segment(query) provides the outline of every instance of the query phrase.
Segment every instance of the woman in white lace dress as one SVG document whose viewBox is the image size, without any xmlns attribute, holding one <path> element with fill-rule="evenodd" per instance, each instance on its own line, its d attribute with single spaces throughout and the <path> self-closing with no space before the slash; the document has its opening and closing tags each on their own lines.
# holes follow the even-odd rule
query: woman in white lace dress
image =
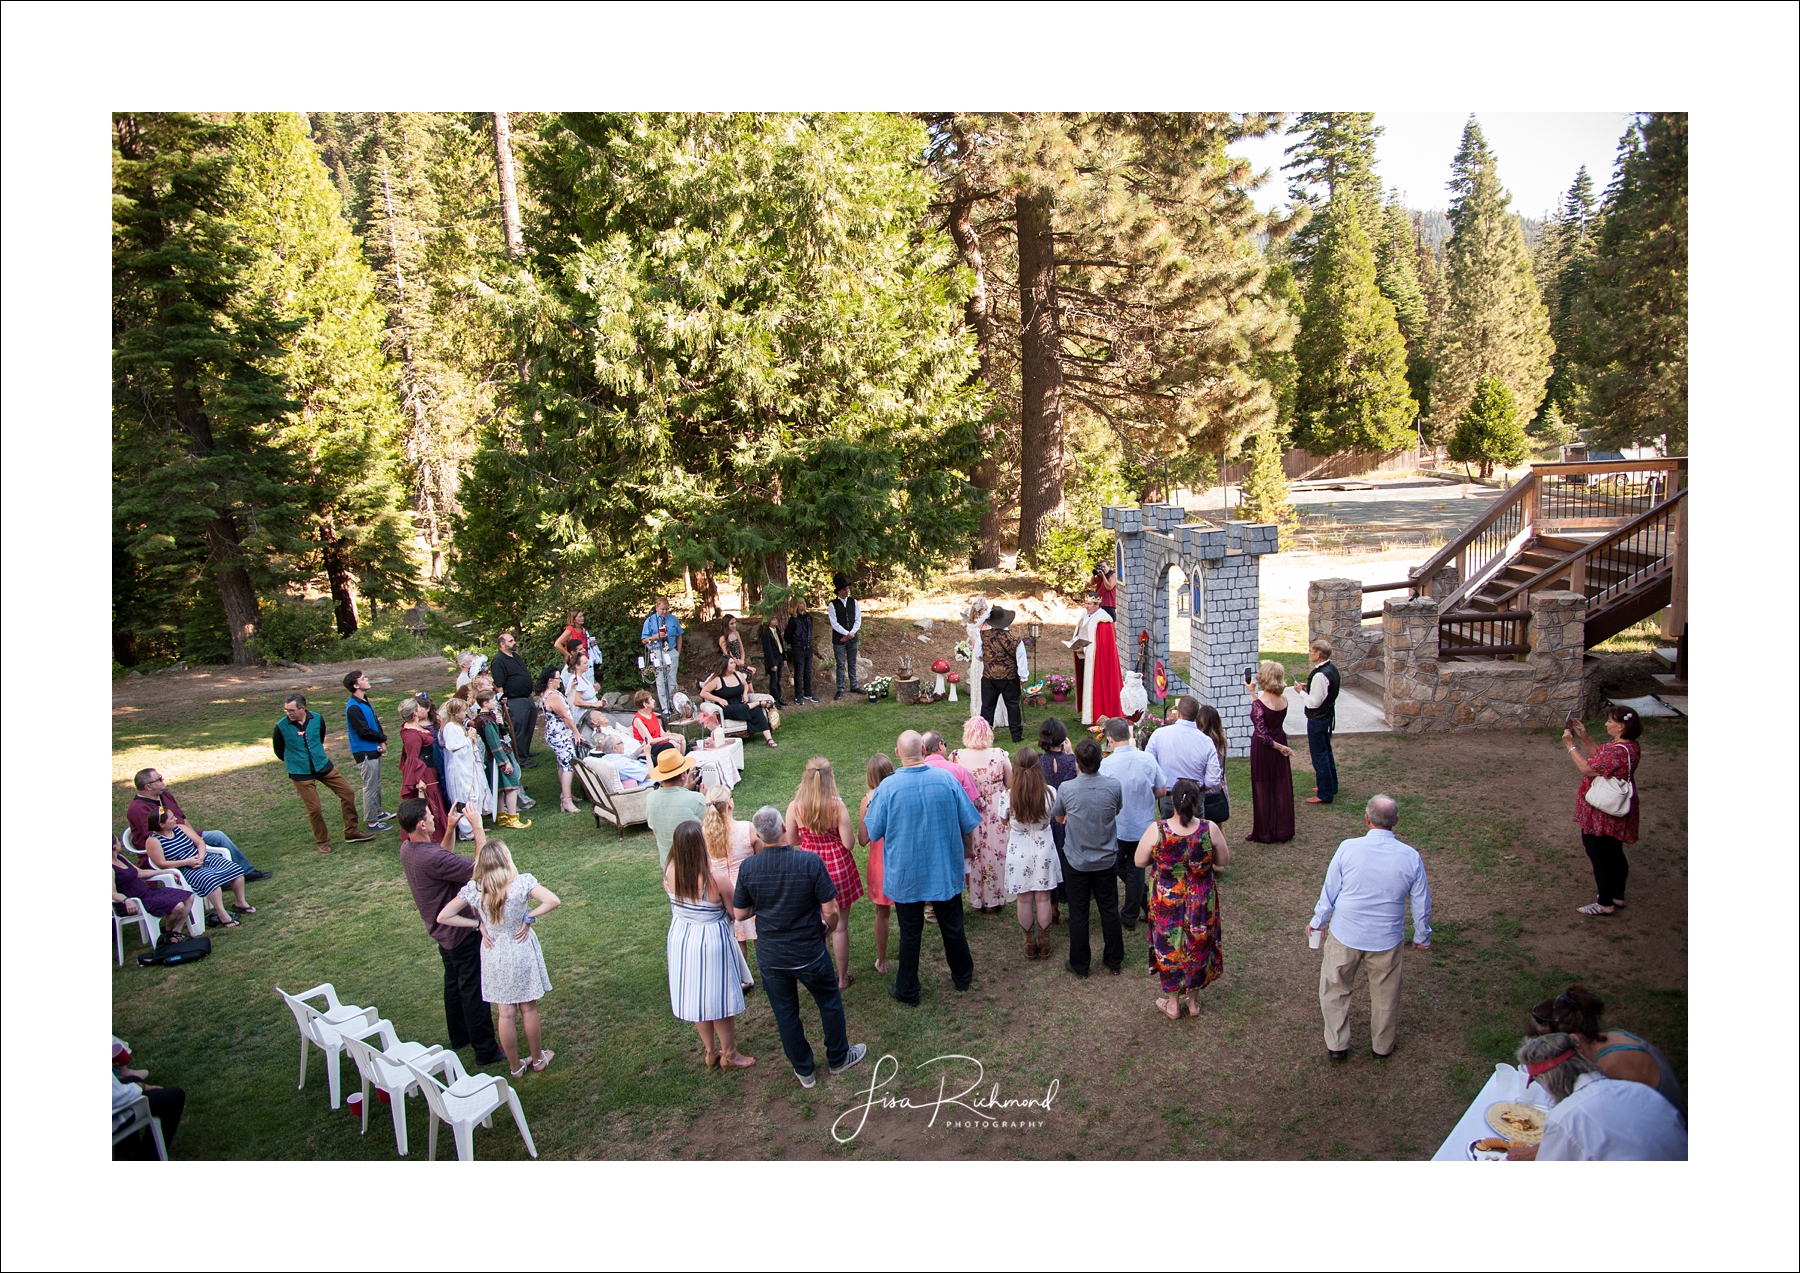
<svg viewBox="0 0 1800 1273">
<path fill-rule="evenodd" d="M 498 1034 L 513 1079 L 521 1078 L 527 1066 L 540 1073 L 547 1069 L 555 1052 L 543 1049 L 538 1001 L 552 989 L 535 926 L 538 919 L 560 905 L 560 899 L 529 874 L 518 873 L 505 842 L 490 839 L 478 846 L 473 879 L 439 912 L 438 921 L 448 926 L 480 929 L 483 999 L 499 1008 Z M 521 1060 L 518 1046 L 515 1007 L 523 1017 L 529 1054 Z"/>
<path fill-rule="evenodd" d="M 471 818 L 478 820 L 491 802 L 475 738 L 467 726 L 470 713 L 468 702 L 453 697 L 445 703 L 442 743 L 446 751 L 446 775 L 450 805 L 462 802 L 468 812 L 458 821 L 458 840 L 473 839 L 473 829 L 468 825 Z"/>
</svg>

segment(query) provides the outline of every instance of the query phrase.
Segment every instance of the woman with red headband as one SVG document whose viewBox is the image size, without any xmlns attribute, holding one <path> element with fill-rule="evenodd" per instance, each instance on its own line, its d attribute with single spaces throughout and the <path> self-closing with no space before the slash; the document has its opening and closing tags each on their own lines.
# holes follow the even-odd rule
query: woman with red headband
<svg viewBox="0 0 1800 1273">
<path fill-rule="evenodd" d="M 1687 1111 L 1685 1092 L 1666 1056 L 1656 1045 L 1632 1033 L 1616 1028 L 1602 1030 L 1599 1023 L 1606 1004 L 1581 985 L 1570 985 L 1562 994 L 1535 1005 L 1530 1011 L 1530 1032 L 1535 1035 L 1562 1032 L 1575 1036 L 1584 1055 L 1595 1062 L 1607 1078 L 1645 1083 L 1673 1105 L 1685 1119 Z"/>
<path fill-rule="evenodd" d="M 1686 1125 L 1672 1104 L 1643 1083 L 1608 1079 L 1583 1051 L 1576 1036 L 1561 1032 L 1525 1039 L 1516 1056 L 1528 1075 L 1542 1084 L 1556 1102 L 1546 1119 L 1542 1141 L 1535 1146 L 1514 1143 L 1507 1153 L 1510 1160 L 1569 1161 L 1686 1161 L 1688 1154 Z"/>
</svg>

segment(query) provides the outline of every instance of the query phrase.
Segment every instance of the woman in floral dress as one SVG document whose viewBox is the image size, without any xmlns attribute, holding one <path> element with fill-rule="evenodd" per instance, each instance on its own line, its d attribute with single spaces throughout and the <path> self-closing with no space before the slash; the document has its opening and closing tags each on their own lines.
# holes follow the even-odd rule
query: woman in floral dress
<svg viewBox="0 0 1800 1273">
<path fill-rule="evenodd" d="M 1014 757 L 1011 789 L 998 797 L 1009 826 L 1004 882 L 1006 891 L 1017 895 L 1017 920 L 1025 936 L 1025 954 L 1028 959 L 1043 959 L 1050 954 L 1048 933 L 1054 888 L 1062 881 L 1061 865 L 1051 830 L 1051 799 L 1037 752 L 1026 746 Z"/>
<path fill-rule="evenodd" d="M 1574 821 L 1580 829 L 1583 844 L 1593 866 L 1597 900 L 1577 909 L 1581 914 L 1593 917 L 1609 915 L 1625 905 L 1624 893 L 1629 869 L 1623 846 L 1637 842 L 1639 831 L 1639 812 L 1634 775 L 1640 759 L 1641 720 L 1633 710 L 1615 705 L 1608 707 L 1605 728 L 1610 741 L 1597 746 L 1589 736 L 1584 723 L 1578 721 L 1562 735 L 1564 744 L 1583 780 L 1578 791 Z M 1623 815 L 1611 815 L 1585 799 L 1595 779 L 1603 777 L 1630 782 L 1633 795 Z"/>
<path fill-rule="evenodd" d="M 1001 800 L 1011 783 L 1012 769 L 1006 752 L 994 746 L 993 726 L 979 716 L 966 721 L 963 732 L 964 747 L 952 758 L 971 774 L 980 797 L 976 804 L 983 817 L 974 833 L 975 851 L 967 866 L 968 904 L 977 910 L 998 913 L 1010 897 L 1005 881 L 1009 831 Z"/>
<path fill-rule="evenodd" d="M 862 879 L 850 846 L 855 843 L 851 814 L 840 797 L 830 761 L 821 755 L 809 759 L 797 794 L 786 812 L 786 830 L 789 841 L 799 849 L 820 855 L 838 892 L 837 900 L 841 921 L 830 934 L 840 990 L 848 988 L 855 980 L 849 970 L 849 918 L 852 904 L 864 895 Z"/>
<path fill-rule="evenodd" d="M 1229 865 L 1230 854 L 1222 829 L 1201 816 L 1202 790 L 1193 779 L 1178 780 L 1171 791 L 1174 817 L 1152 823 L 1140 840 L 1134 858 L 1137 867 L 1151 867 L 1149 894 L 1150 935 L 1149 956 L 1151 969 L 1159 974 L 1164 995 L 1156 1000 L 1157 1008 L 1172 1020 L 1180 1016 L 1180 996 L 1186 995 L 1191 1016 L 1199 1013 L 1198 992 L 1222 972 L 1219 907 L 1214 867 Z"/>
</svg>

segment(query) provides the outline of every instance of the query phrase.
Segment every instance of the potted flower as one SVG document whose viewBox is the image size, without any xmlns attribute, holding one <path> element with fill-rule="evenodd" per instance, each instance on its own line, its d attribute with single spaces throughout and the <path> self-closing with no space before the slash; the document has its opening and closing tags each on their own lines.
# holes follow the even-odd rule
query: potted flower
<svg viewBox="0 0 1800 1273">
<path fill-rule="evenodd" d="M 1046 678 L 1045 685 L 1048 690 L 1053 701 L 1060 702 L 1066 701 L 1069 695 L 1075 688 L 1074 682 L 1072 678 L 1060 672 L 1053 672 Z"/>
</svg>

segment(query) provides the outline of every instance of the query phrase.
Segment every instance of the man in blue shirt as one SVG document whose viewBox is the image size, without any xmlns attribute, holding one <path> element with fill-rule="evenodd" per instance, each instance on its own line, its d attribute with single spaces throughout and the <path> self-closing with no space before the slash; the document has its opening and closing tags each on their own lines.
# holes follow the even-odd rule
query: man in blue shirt
<svg viewBox="0 0 1800 1273">
<path fill-rule="evenodd" d="M 962 901 L 967 859 L 973 852 L 973 835 L 981 816 L 953 776 L 924 762 L 922 737 L 916 730 L 900 734 L 895 753 L 902 767 L 877 787 L 863 820 L 871 840 L 883 840 L 883 890 L 895 906 L 900 928 L 899 964 L 896 981 L 888 986 L 889 996 L 912 1007 L 918 1005 L 921 988 L 918 969 L 926 903 L 933 906 L 953 983 L 958 991 L 967 991 L 975 969 L 964 931 Z"/>
<path fill-rule="evenodd" d="M 346 674 L 342 682 L 351 695 L 346 701 L 346 721 L 352 757 L 362 779 L 363 811 L 370 830 L 385 831 L 394 815 L 382 809 L 381 760 L 387 749 L 387 736 L 380 726 L 378 716 L 368 697 L 370 683 L 365 673 L 359 669 Z"/>
<path fill-rule="evenodd" d="M 1319 991 L 1327 1050 L 1332 1061 L 1347 1060 L 1350 1034 L 1348 1021 L 1353 980 L 1358 967 L 1367 962 L 1372 1018 L 1372 1052 L 1383 1060 L 1393 1052 L 1400 1000 L 1405 908 L 1410 898 L 1414 922 L 1413 950 L 1429 950 L 1431 901 L 1423 860 L 1415 849 L 1397 840 L 1393 830 L 1399 820 L 1396 800 L 1379 793 L 1366 806 L 1367 836 L 1342 842 L 1331 860 L 1307 935 L 1330 925 L 1324 939 Z"/>
<path fill-rule="evenodd" d="M 671 611 L 669 597 L 662 596 L 657 599 L 653 613 L 645 621 L 641 630 L 641 640 L 646 648 L 646 656 L 654 672 L 658 696 L 665 714 L 673 711 L 683 630 L 679 620 Z"/>
<path fill-rule="evenodd" d="M 1135 930 L 1140 912 L 1145 910 L 1145 869 L 1135 865 L 1136 845 L 1158 815 L 1157 801 L 1173 786 L 1156 760 L 1133 745 L 1130 723 L 1119 717 L 1108 719 L 1104 731 L 1111 752 L 1101 763 L 1100 774 L 1119 782 L 1122 802 L 1116 821 L 1117 854 L 1114 871 L 1126 888 L 1118 919 L 1123 929 Z"/>
</svg>

